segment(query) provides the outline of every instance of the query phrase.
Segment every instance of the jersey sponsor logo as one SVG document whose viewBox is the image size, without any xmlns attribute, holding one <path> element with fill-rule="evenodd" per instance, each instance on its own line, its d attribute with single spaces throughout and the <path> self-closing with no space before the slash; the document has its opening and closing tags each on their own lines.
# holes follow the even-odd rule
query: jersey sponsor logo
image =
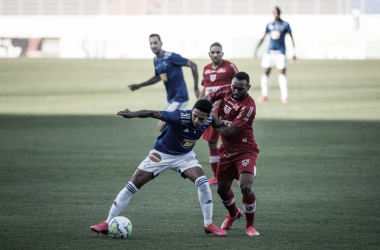
<svg viewBox="0 0 380 250">
<path fill-rule="evenodd" d="M 249 163 L 249 159 L 246 159 L 242 161 L 242 164 L 245 168 Z"/>
<path fill-rule="evenodd" d="M 196 141 L 197 140 L 190 140 L 184 139 L 182 143 L 183 146 L 186 147 L 190 147 L 194 145 Z"/>
<path fill-rule="evenodd" d="M 227 159 L 232 157 L 238 155 L 238 153 L 234 153 L 230 154 L 226 155 L 227 154 L 220 156 L 223 158 L 227 158 Z"/>
<path fill-rule="evenodd" d="M 227 127 L 230 127 L 232 123 L 231 121 L 226 120 L 222 120 L 222 117 L 220 117 L 220 120 L 222 124 L 223 125 Z"/>
<path fill-rule="evenodd" d="M 224 107 L 224 112 L 225 114 L 229 114 L 231 110 L 231 107 L 228 107 L 226 104 Z"/>
<path fill-rule="evenodd" d="M 188 133 L 189 131 L 190 130 L 187 129 L 183 130 L 183 131 Z"/>
<path fill-rule="evenodd" d="M 190 120 L 182 120 L 181 123 L 183 125 L 189 124 L 190 122 Z"/>
<path fill-rule="evenodd" d="M 270 32 L 270 35 L 273 40 L 278 40 L 280 37 L 281 33 L 278 31 L 274 30 Z"/>
<path fill-rule="evenodd" d="M 166 81 L 167 79 L 167 74 L 166 73 L 162 73 L 161 75 L 160 73 L 161 80 Z"/>
<path fill-rule="evenodd" d="M 195 161 L 193 160 L 197 161 L 197 159 L 193 156 L 191 156 L 185 159 L 186 162 Z"/>
<path fill-rule="evenodd" d="M 149 155 L 149 159 L 152 160 L 152 161 L 157 163 L 161 161 L 162 160 L 160 155 L 158 153 L 154 152 Z"/>
<path fill-rule="evenodd" d="M 247 142 L 247 138 L 243 138 L 242 141 L 243 142 Z"/>
<path fill-rule="evenodd" d="M 252 107 L 250 107 L 248 112 L 246 116 L 246 118 L 248 118 L 252 115 L 254 108 Z"/>
<path fill-rule="evenodd" d="M 210 81 L 214 82 L 216 79 L 216 74 L 212 74 L 211 76 L 210 74 Z"/>
<path fill-rule="evenodd" d="M 269 30 L 271 30 L 275 27 L 271 24 L 269 24 L 268 27 Z"/>
<path fill-rule="evenodd" d="M 225 68 L 221 68 L 217 70 L 217 73 L 225 73 L 226 71 L 226 69 Z"/>
<path fill-rule="evenodd" d="M 181 113 L 181 119 L 190 119 L 191 115 L 190 113 Z"/>
<path fill-rule="evenodd" d="M 212 86 L 210 87 L 206 87 L 205 92 L 205 96 L 206 96 L 213 92 L 217 91 L 220 87 L 221 86 Z"/>
<path fill-rule="evenodd" d="M 212 70 L 208 69 L 204 71 L 204 74 L 210 74 L 214 71 Z"/>
</svg>

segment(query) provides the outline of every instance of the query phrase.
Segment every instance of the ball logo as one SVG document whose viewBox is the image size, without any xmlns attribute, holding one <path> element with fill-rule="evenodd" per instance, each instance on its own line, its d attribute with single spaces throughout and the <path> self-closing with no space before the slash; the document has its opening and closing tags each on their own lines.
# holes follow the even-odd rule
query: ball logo
<svg viewBox="0 0 380 250">
<path fill-rule="evenodd" d="M 245 168 L 249 163 L 249 159 L 244 160 L 242 162 L 242 164 Z"/>
<path fill-rule="evenodd" d="M 149 159 L 152 160 L 152 161 L 157 163 L 161 161 L 161 156 L 157 153 L 154 152 L 149 155 Z"/>
</svg>

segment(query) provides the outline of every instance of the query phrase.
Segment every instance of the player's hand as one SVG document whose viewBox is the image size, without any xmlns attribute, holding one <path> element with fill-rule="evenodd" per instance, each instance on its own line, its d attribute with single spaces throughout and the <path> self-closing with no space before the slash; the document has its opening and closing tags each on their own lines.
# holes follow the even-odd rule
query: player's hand
<svg viewBox="0 0 380 250">
<path fill-rule="evenodd" d="M 257 53 L 255 51 L 254 55 L 253 59 L 254 58 L 255 61 L 257 58 Z"/>
<path fill-rule="evenodd" d="M 212 111 L 213 110 L 214 112 L 217 108 L 218 109 L 219 106 L 221 102 L 221 100 L 216 101 L 213 105 Z"/>
<path fill-rule="evenodd" d="M 292 62 L 295 62 L 296 60 L 296 56 L 294 55 L 292 59 Z"/>
<path fill-rule="evenodd" d="M 129 89 L 133 91 L 139 89 L 141 86 L 138 84 L 132 84 L 128 86 Z"/>
<path fill-rule="evenodd" d="M 199 89 L 195 89 L 194 91 L 197 99 L 199 98 L 200 94 L 200 93 Z"/>
<path fill-rule="evenodd" d="M 122 116 L 125 118 L 135 118 L 135 116 L 134 112 L 133 112 L 128 109 L 123 110 L 125 111 L 119 111 L 117 114 L 117 115 Z"/>
<path fill-rule="evenodd" d="M 211 114 L 213 118 L 212 125 L 213 128 L 215 129 L 219 129 L 223 126 L 222 125 L 217 115 L 212 111 Z"/>
</svg>

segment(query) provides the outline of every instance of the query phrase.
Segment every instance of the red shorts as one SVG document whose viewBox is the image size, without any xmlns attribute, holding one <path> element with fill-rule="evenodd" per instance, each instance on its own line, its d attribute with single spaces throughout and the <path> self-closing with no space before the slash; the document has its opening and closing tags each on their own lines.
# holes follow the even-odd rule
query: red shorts
<svg viewBox="0 0 380 250">
<path fill-rule="evenodd" d="M 202 137 L 203 140 L 210 142 L 218 142 L 220 138 L 220 133 L 214 129 L 213 130 L 212 126 L 209 126 L 203 134 Z"/>
<path fill-rule="evenodd" d="M 251 153 L 241 153 L 237 155 L 232 156 L 228 158 L 226 157 L 219 157 L 219 160 L 217 170 L 217 180 L 223 181 L 227 181 L 233 179 L 239 179 L 240 174 L 243 172 L 248 172 L 254 174 L 256 177 L 257 155 L 259 154 L 250 152 Z"/>
</svg>

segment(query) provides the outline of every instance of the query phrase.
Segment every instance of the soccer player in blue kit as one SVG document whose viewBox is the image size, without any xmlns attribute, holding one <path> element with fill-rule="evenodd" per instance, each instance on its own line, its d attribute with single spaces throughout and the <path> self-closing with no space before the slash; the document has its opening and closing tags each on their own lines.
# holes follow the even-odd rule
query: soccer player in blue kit
<svg viewBox="0 0 380 250">
<path fill-rule="evenodd" d="M 198 194 L 204 218 L 204 231 L 208 234 L 212 233 L 217 236 L 225 236 L 226 232 L 213 224 L 211 220 L 213 208 L 212 196 L 208 181 L 198 160 L 193 150 L 195 143 L 212 123 L 216 127 L 220 127 L 219 119 L 213 119 L 211 115 L 212 105 L 210 101 L 202 99 L 196 102 L 192 110 L 162 111 L 142 110 L 133 112 L 127 109 L 123 111 L 118 112 L 117 115 L 127 118 L 152 118 L 159 119 L 166 122 L 164 129 L 146 158 L 141 163 L 127 185 L 120 192 L 116 198 L 110 210 L 107 220 L 95 226 L 91 226 L 91 230 L 103 234 L 108 234 L 108 225 L 111 220 L 118 215 L 129 202 L 132 196 L 144 185 L 159 175 L 170 169 L 176 171 L 184 178 L 188 178 L 195 184 L 198 189 Z"/>
<path fill-rule="evenodd" d="M 294 48 L 294 42 L 291 29 L 288 23 L 284 21 L 280 18 L 281 10 L 276 6 L 273 11 L 275 21 L 268 24 L 264 35 L 259 42 L 256 48 L 254 56 L 255 60 L 257 57 L 257 51 L 260 46 L 268 34 L 270 35 L 270 42 L 269 47 L 266 54 L 263 56 L 261 65 L 264 69 L 264 73 L 261 77 L 261 88 L 262 92 L 256 102 L 261 103 L 268 100 L 268 92 L 270 81 L 269 76 L 271 69 L 276 65 L 279 71 L 278 79 L 281 93 L 281 99 L 282 103 L 286 104 L 289 100 L 288 95 L 288 80 L 286 76 L 286 68 L 288 67 L 288 63 L 285 54 L 285 36 L 288 32 L 291 38 L 293 46 Z M 295 55 L 293 55 L 293 61 L 297 60 L 296 59 Z"/>
<path fill-rule="evenodd" d="M 147 81 L 139 84 L 134 84 L 127 86 L 133 91 L 145 86 L 153 85 L 163 79 L 167 93 L 167 99 L 165 105 L 165 111 L 183 110 L 187 107 L 189 100 L 188 93 L 182 70 L 182 66 L 186 66 L 191 68 L 192 73 L 194 80 L 194 91 L 197 98 L 199 97 L 200 92 L 198 88 L 198 73 L 197 66 L 194 62 L 182 57 L 178 54 L 162 50 L 162 46 L 163 44 L 159 35 L 157 34 L 151 34 L 149 37 L 150 47 L 152 51 L 156 56 L 154 57 L 155 75 Z M 163 121 L 159 121 L 158 128 L 161 132 L 165 124 Z"/>
</svg>

